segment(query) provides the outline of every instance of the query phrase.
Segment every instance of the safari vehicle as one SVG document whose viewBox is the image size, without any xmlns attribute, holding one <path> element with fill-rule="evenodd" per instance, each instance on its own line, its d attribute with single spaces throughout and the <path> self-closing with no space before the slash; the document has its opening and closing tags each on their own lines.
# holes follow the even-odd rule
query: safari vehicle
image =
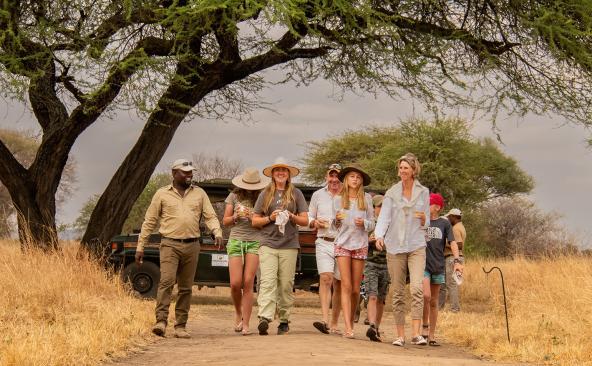
<svg viewBox="0 0 592 366">
<path fill-rule="evenodd" d="M 130 282 L 135 290 L 144 297 L 151 298 L 156 297 L 157 288 L 160 276 L 159 259 L 159 245 L 161 238 L 160 234 L 152 234 L 149 239 L 149 243 L 145 245 L 144 252 L 143 265 L 137 266 L 135 262 L 135 254 L 139 234 L 129 234 L 127 235 L 118 235 L 111 240 L 111 252 L 108 258 L 110 265 L 117 270 L 122 270 L 122 274 L 125 280 Z M 229 286 L 228 259 L 225 249 L 217 250 L 212 236 L 202 230 L 202 235 L 199 239 L 201 247 L 194 283 L 200 287 Z M 300 227 L 299 236 L 300 247 L 297 263 L 294 288 L 304 290 L 315 291 L 315 287 L 310 286 L 318 282 L 318 276 L 315 255 L 315 249 L 316 231 Z M 217 180 L 196 184 L 206 191 L 212 203 L 223 202 L 233 187 L 230 180 Z M 308 202 L 312 193 L 321 187 L 304 186 L 295 184 L 303 193 Z M 227 230 L 225 230 L 225 243 L 227 240 Z"/>
</svg>

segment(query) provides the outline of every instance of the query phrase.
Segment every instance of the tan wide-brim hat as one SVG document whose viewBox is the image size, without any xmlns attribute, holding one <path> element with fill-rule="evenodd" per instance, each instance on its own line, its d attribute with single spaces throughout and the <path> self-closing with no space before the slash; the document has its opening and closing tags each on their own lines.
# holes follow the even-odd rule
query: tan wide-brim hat
<svg viewBox="0 0 592 366">
<path fill-rule="evenodd" d="M 243 174 L 239 175 L 232 179 L 232 183 L 237 187 L 242 189 L 251 190 L 260 190 L 264 188 L 271 182 L 270 178 L 260 175 L 259 171 L 255 168 L 250 167 L 246 168 Z"/>
<path fill-rule="evenodd" d="M 384 200 L 384 196 L 379 194 L 372 196 L 373 207 L 378 207 L 382 206 L 383 200 Z"/>
<path fill-rule="evenodd" d="M 341 170 L 339 174 L 339 181 L 344 182 L 345 177 L 348 173 L 353 171 L 356 172 L 360 173 L 363 179 L 363 186 L 367 186 L 371 183 L 371 179 L 369 175 L 365 172 L 357 165 L 350 165 Z"/>
<path fill-rule="evenodd" d="M 278 168 L 286 168 L 288 169 L 290 173 L 290 177 L 294 177 L 298 175 L 300 173 L 300 169 L 297 168 L 291 165 L 282 157 L 278 157 L 275 161 L 273 165 L 267 167 L 263 170 L 263 174 L 268 177 L 271 177 L 273 169 Z"/>
</svg>

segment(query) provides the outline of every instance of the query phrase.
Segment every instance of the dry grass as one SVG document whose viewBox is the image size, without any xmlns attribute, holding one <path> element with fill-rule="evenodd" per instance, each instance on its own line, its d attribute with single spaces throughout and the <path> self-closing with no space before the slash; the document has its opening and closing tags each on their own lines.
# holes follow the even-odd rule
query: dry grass
<svg viewBox="0 0 592 366">
<path fill-rule="evenodd" d="M 476 260 L 468 262 L 465 271 L 465 282 L 461 287 L 461 303 L 463 311 L 457 314 L 446 312 L 441 313 L 439 330 L 450 342 L 471 348 L 475 353 L 501 361 L 533 362 L 539 364 L 592 365 L 592 280 L 592 259 L 583 257 L 565 257 L 552 260 L 531 260 L 519 259 L 511 261 L 493 261 Z M 488 269 L 495 265 L 499 266 L 504 274 L 508 303 L 511 343 L 507 342 L 501 282 L 498 270 L 486 276 L 481 268 Z"/>
<path fill-rule="evenodd" d="M 76 258 L 78 244 L 66 244 L 62 255 L 50 255 L 34 251 L 23 253 L 16 242 L 0 241 L 0 327 L 2 331 L 0 338 L 0 365 L 93 365 L 112 356 L 124 355 L 125 351 L 146 343 L 153 316 L 153 302 L 136 299 L 131 296 L 117 276 L 109 276 L 96 264 L 88 260 Z"/>
</svg>

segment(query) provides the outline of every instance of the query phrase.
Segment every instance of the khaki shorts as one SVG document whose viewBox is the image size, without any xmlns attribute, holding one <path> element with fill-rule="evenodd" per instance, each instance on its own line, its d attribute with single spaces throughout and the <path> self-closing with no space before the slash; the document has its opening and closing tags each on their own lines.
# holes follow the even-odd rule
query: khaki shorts
<svg viewBox="0 0 592 366">
<path fill-rule="evenodd" d="M 335 257 L 335 250 L 334 243 L 325 240 L 321 238 L 317 238 L 316 243 L 315 254 L 318 273 L 333 273 L 335 279 L 339 280 L 340 278 L 339 272 Z"/>
</svg>

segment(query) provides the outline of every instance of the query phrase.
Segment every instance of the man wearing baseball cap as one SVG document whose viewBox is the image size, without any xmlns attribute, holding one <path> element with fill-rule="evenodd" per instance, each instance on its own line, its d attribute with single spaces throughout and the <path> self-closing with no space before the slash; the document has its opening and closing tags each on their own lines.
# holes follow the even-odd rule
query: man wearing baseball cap
<svg viewBox="0 0 592 366">
<path fill-rule="evenodd" d="M 443 308 L 446 302 L 446 298 L 447 294 L 450 302 L 450 311 L 455 312 L 460 312 L 460 303 L 458 287 L 457 283 L 452 278 L 454 263 L 455 259 L 449 245 L 447 245 L 444 252 L 446 264 L 446 286 L 441 286 L 439 300 L 439 307 Z M 453 234 L 459 250 L 459 262 L 464 266 L 463 246 L 466 241 L 466 231 L 462 221 L 462 214 L 461 210 L 457 208 L 453 208 L 445 215 L 451 223 Z"/>
<path fill-rule="evenodd" d="M 175 307 L 175 337 L 182 338 L 191 338 L 186 328 L 194 280 L 200 248 L 199 240 L 200 234 L 199 224 L 202 216 L 207 227 L 215 236 L 215 242 L 220 248 L 223 244 L 222 233 L 217 216 L 207 195 L 204 190 L 191 184 L 194 168 L 191 161 L 184 159 L 176 159 L 171 166 L 173 180 L 171 184 L 157 190 L 147 210 L 138 241 L 135 258 L 138 266 L 142 265 L 144 253 L 144 247 L 150 235 L 160 222 L 159 232 L 162 236 L 160 247 L 160 279 L 158 287 L 156 302 L 156 322 L 151 331 L 158 336 L 165 336 L 173 286 L 177 281 L 178 287 L 178 295 Z"/>
<path fill-rule="evenodd" d="M 337 231 L 334 224 L 336 211 L 335 206 L 335 201 L 342 189 L 342 184 L 338 177 L 342 167 L 338 164 L 331 164 L 326 173 L 326 186 L 314 192 L 311 198 L 309 206 L 309 227 L 317 229 L 316 252 L 316 262 L 320 278 L 319 285 L 319 291 L 323 320 L 314 322 L 313 326 L 322 333 L 328 334 L 337 332 L 337 325 L 341 303 L 341 289 L 338 270 L 335 259 L 334 242 Z M 329 307 L 332 307 L 331 321 L 329 325 Z M 333 296 L 330 292 L 333 285 Z"/>
</svg>

